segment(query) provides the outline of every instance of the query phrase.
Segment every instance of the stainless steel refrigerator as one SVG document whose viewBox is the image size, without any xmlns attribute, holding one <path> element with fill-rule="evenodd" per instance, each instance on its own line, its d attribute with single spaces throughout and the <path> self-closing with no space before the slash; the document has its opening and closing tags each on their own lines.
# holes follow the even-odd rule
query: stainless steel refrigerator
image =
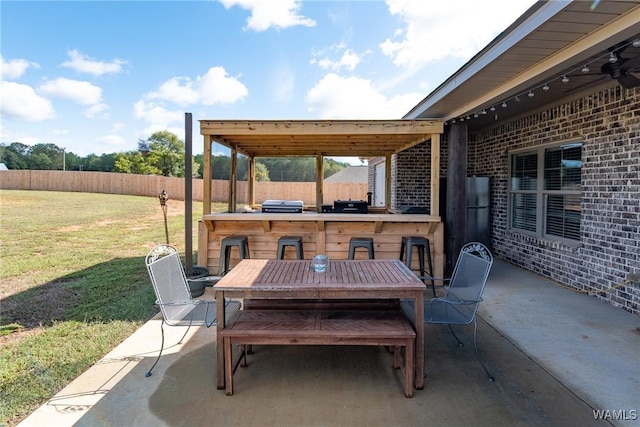
<svg viewBox="0 0 640 427">
<path fill-rule="evenodd" d="M 466 190 L 466 212 L 467 216 L 466 233 L 466 242 L 474 241 L 481 242 L 490 248 L 490 182 L 489 177 L 467 177 Z"/>
</svg>

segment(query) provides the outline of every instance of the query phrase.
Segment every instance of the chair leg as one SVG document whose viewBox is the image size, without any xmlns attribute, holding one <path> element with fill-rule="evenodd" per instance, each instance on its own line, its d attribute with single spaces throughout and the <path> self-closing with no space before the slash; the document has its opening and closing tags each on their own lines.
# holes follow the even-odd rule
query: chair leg
<svg viewBox="0 0 640 427">
<path fill-rule="evenodd" d="M 477 341 L 477 322 L 475 317 L 474 320 L 474 341 L 475 353 L 476 357 L 483 368 L 488 377 L 489 382 L 493 382 L 496 380 L 495 379 L 489 371 L 485 364 L 480 358 L 478 350 Z"/>
<path fill-rule="evenodd" d="M 163 327 L 164 323 L 164 319 L 161 324 L 161 348 L 157 357 L 153 364 L 149 370 L 145 375 L 145 377 L 149 377 L 152 375 L 152 371 L 157 364 L 162 354 L 163 349 L 164 345 L 164 331 Z"/>
<path fill-rule="evenodd" d="M 488 380 L 491 382 L 495 381 L 495 379 L 479 356 L 477 341 L 477 319 L 474 317 L 473 325 L 474 329 L 474 349 L 475 355 L 478 361 L 481 365 L 488 377 Z M 452 324 L 447 324 L 448 327 L 451 333 L 454 337 L 458 343 L 459 347 L 463 347 L 464 345 L 455 333 L 451 325 Z"/>
<path fill-rule="evenodd" d="M 455 333 L 451 325 L 452 324 L 447 324 L 449 330 L 457 342 L 459 346 L 459 347 L 463 347 L 464 345 L 462 342 Z"/>
</svg>

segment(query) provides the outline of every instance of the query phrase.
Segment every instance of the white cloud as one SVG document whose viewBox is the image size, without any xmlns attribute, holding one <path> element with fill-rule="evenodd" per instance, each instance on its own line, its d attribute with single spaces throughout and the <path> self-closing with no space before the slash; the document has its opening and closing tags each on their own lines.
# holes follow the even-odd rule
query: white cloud
<svg viewBox="0 0 640 427">
<path fill-rule="evenodd" d="M 30 67 L 36 68 L 40 68 L 39 64 L 35 63 L 22 59 L 14 59 L 6 61 L 0 54 L 0 76 L 4 79 L 16 79 L 22 76 L 26 70 Z"/>
<path fill-rule="evenodd" d="M 107 135 L 100 137 L 96 138 L 96 141 L 110 146 L 122 146 L 126 144 L 126 143 L 125 139 L 118 135 Z"/>
<path fill-rule="evenodd" d="M 171 111 L 161 106 L 146 102 L 141 100 L 134 103 L 134 113 L 135 117 L 149 123 L 152 128 L 160 130 L 167 129 L 169 124 L 183 119 L 183 112 L 179 111 Z"/>
<path fill-rule="evenodd" d="M 318 82 L 308 93 L 306 99 L 308 110 L 323 119 L 399 119 L 419 101 L 423 95 L 418 93 L 409 93 L 388 98 L 373 87 L 370 80 L 354 77 L 346 78 L 330 73 Z"/>
<path fill-rule="evenodd" d="M 94 105 L 93 105 L 87 109 L 84 113 L 85 117 L 90 118 L 94 118 L 100 114 L 101 113 L 108 110 L 110 108 L 107 104 L 103 103 L 99 103 Z"/>
<path fill-rule="evenodd" d="M 247 20 L 247 28 L 256 31 L 264 31 L 272 27 L 283 29 L 294 26 L 300 25 L 310 27 L 315 26 L 315 21 L 300 15 L 299 12 L 301 6 L 301 2 L 297 0 L 220 0 L 224 7 L 228 9 L 234 6 L 238 6 L 251 11 L 251 15 Z"/>
<path fill-rule="evenodd" d="M 371 52 L 369 50 L 361 55 L 359 55 L 350 49 L 345 49 L 343 44 L 338 46 L 334 46 L 330 48 L 331 52 L 342 50 L 341 56 L 335 60 L 328 57 L 332 54 L 330 53 L 318 53 L 313 56 L 325 56 L 319 59 L 314 58 L 311 60 L 311 64 L 316 64 L 323 69 L 327 69 L 338 72 L 342 69 L 346 69 L 348 71 L 354 71 L 357 66 L 361 61 L 363 56 Z"/>
<path fill-rule="evenodd" d="M 494 38 L 534 3 L 534 0 L 494 0 L 487 2 L 472 0 L 449 0 L 445 2 L 429 2 L 427 6 L 424 0 L 386 0 L 390 13 L 397 16 L 406 24 L 406 28 L 396 32 L 396 37 L 384 41 L 380 46 L 383 53 L 391 58 L 397 66 L 416 69 L 447 56 L 458 58 L 466 61 L 483 48 Z"/>
<path fill-rule="evenodd" d="M 102 89 L 88 82 L 68 79 L 64 78 L 59 78 L 47 82 L 39 87 L 40 91 L 50 95 L 73 100 L 79 104 L 84 105 L 93 105 L 99 103 L 102 97 Z"/>
<path fill-rule="evenodd" d="M 30 86 L 11 82 L 1 81 L 1 86 L 0 111 L 5 115 L 28 121 L 34 122 L 46 120 L 54 117 L 55 112 L 51 101 L 46 98 L 39 96 Z"/>
<path fill-rule="evenodd" d="M 194 82 L 189 77 L 174 77 L 162 84 L 158 91 L 147 94 L 147 98 L 168 101 L 172 102 L 178 105 L 185 106 L 198 103 L 205 105 L 227 104 L 239 101 L 248 95 L 248 91 L 245 85 L 240 82 L 237 78 L 228 76 L 224 68 L 220 67 L 211 67 L 204 76 L 198 76 Z"/>
<path fill-rule="evenodd" d="M 75 50 L 67 51 L 67 54 L 70 58 L 70 60 L 62 63 L 62 66 L 70 68 L 80 72 L 87 73 L 95 76 L 99 76 L 105 74 L 114 74 L 122 71 L 122 66 L 128 62 L 119 59 L 115 59 L 109 62 L 101 61 L 92 58 Z"/>
</svg>

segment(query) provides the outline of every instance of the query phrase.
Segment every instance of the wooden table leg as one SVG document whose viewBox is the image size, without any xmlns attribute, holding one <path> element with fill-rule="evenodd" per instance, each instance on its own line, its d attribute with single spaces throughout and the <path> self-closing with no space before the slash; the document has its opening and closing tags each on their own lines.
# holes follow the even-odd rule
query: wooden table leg
<svg viewBox="0 0 640 427">
<path fill-rule="evenodd" d="M 225 388 L 225 363 L 223 339 L 221 333 L 226 322 L 225 315 L 224 292 L 218 291 L 216 293 L 216 313 L 217 317 L 216 334 L 217 365 L 217 389 L 221 390 Z"/>
<path fill-rule="evenodd" d="M 414 305 L 415 313 L 416 343 L 415 341 L 415 388 L 421 390 L 424 388 L 424 347 L 425 343 L 424 336 L 424 297 L 423 292 L 419 292 L 416 296 Z"/>
</svg>

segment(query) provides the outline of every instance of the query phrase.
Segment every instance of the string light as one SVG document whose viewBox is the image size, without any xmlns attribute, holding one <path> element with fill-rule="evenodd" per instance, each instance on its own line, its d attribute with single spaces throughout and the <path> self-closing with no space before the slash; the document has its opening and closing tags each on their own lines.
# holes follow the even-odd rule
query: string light
<svg viewBox="0 0 640 427">
<path fill-rule="evenodd" d="M 585 74 L 590 71 L 590 65 L 595 62 L 605 58 L 611 63 L 614 63 L 618 61 L 617 53 L 623 50 L 630 45 L 636 48 L 640 48 L 640 37 L 624 44 L 616 46 L 616 48 L 590 60 L 590 61 L 580 66 L 554 78 L 544 83 L 543 85 L 530 88 L 523 92 L 513 96 L 513 100 L 517 102 L 521 101 L 520 96 L 528 95 L 526 96 L 532 99 L 535 95 L 534 90 L 540 88 L 547 93 L 551 88 L 551 84 L 555 81 L 559 81 L 565 84 L 569 83 L 570 79 L 569 77 L 575 75 L 575 73 L 580 72 Z M 508 108 L 507 100 L 505 99 L 489 107 L 489 111 L 496 112 L 496 108 L 499 104 L 502 108 Z M 486 115 L 486 109 L 484 109 L 479 112 L 475 112 L 472 116 L 477 118 L 479 114 Z M 471 120 L 471 116 L 467 114 L 466 120 Z M 459 121 L 463 122 L 465 118 L 460 116 Z M 496 119 L 497 121 L 497 115 L 495 115 Z"/>
</svg>

